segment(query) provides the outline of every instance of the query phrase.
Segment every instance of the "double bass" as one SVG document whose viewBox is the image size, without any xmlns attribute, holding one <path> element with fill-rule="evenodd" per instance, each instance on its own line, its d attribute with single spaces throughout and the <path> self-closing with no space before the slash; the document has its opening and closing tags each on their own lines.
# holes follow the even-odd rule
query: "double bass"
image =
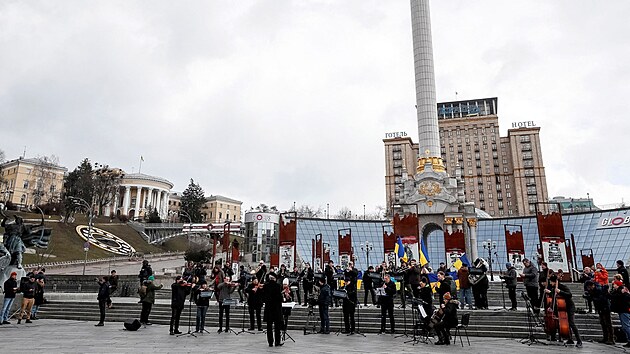
<svg viewBox="0 0 630 354">
<path fill-rule="evenodd" d="M 556 292 L 558 288 L 559 283 L 556 279 L 556 284 L 553 291 L 553 298 L 547 295 L 546 298 L 545 329 L 546 334 L 553 336 L 558 332 L 560 340 L 564 338 L 569 340 L 571 337 L 568 317 L 566 300 Z"/>
</svg>

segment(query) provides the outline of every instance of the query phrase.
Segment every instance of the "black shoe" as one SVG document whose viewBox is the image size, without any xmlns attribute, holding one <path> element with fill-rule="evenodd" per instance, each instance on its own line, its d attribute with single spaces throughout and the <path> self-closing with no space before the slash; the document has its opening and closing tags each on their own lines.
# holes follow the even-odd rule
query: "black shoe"
<svg viewBox="0 0 630 354">
<path fill-rule="evenodd" d="M 18 319 L 18 320 L 17 324 L 21 324 L 21 319 Z"/>
<path fill-rule="evenodd" d="M 171 331 L 170 330 L 169 335 L 174 335 L 174 333 L 175 332 Z"/>
<path fill-rule="evenodd" d="M 32 323 L 33 322 L 29 319 L 28 319 L 24 322 L 28 323 Z"/>
<path fill-rule="evenodd" d="M 258 331 L 262 332 L 264 330 L 262 328 L 258 328 Z"/>
<path fill-rule="evenodd" d="M 177 335 L 182 334 L 182 332 L 178 330 L 174 331 L 173 333 Z"/>
<path fill-rule="evenodd" d="M 568 341 L 564 343 L 567 345 L 571 345 L 575 344 L 573 340 L 568 340 Z"/>
<path fill-rule="evenodd" d="M 11 322 L 7 321 L 3 321 L 2 324 L 11 324 Z"/>
<path fill-rule="evenodd" d="M 38 320 L 39 318 L 35 316 L 31 316 L 31 320 Z"/>
<path fill-rule="evenodd" d="M 95 325 L 97 327 L 104 326 L 104 323 L 100 322 Z"/>
<path fill-rule="evenodd" d="M 275 346 L 278 347 L 282 346 L 284 343 L 276 343 Z"/>
<path fill-rule="evenodd" d="M 273 347 L 273 344 L 271 343 L 270 342 L 269 347 Z"/>
<path fill-rule="evenodd" d="M 217 332 L 218 333 L 222 333 L 222 331 L 223 333 L 222 328 L 219 328 Z"/>
<path fill-rule="evenodd" d="M 583 346 L 582 342 L 580 341 L 581 342 L 577 342 L 576 347 L 577 348 L 582 348 Z"/>
<path fill-rule="evenodd" d="M 149 326 L 153 324 L 150 322 L 145 322 L 144 324 L 145 326 Z"/>
<path fill-rule="evenodd" d="M 442 341 L 440 340 L 436 342 L 435 341 L 435 345 L 442 345 L 446 344 Z"/>
<path fill-rule="evenodd" d="M 254 331 L 254 327 L 249 327 L 248 330 L 250 331 Z"/>
<path fill-rule="evenodd" d="M 628 348 L 630 348 L 630 342 L 628 342 L 628 343 L 623 346 L 623 347 Z"/>
</svg>

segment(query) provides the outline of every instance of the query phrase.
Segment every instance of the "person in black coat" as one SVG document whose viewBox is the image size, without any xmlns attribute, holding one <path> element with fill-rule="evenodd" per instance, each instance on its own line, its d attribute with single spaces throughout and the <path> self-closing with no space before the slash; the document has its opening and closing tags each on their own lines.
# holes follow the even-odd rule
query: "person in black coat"
<svg viewBox="0 0 630 354">
<path fill-rule="evenodd" d="M 99 287 L 97 298 L 99 304 L 100 316 L 100 321 L 94 326 L 104 326 L 105 314 L 105 310 L 107 302 L 110 296 L 110 285 L 106 276 L 102 276 L 98 281 Z"/>
<path fill-rule="evenodd" d="M 385 333 L 386 317 L 389 317 L 390 320 L 391 332 L 393 335 L 395 332 L 395 321 L 393 312 L 394 306 L 394 298 L 396 294 L 396 288 L 395 284 L 391 279 L 389 274 L 384 275 L 384 283 L 382 287 L 386 293 L 380 297 L 381 313 L 381 327 L 380 334 Z"/>
<path fill-rule="evenodd" d="M 444 295 L 451 292 L 452 282 L 450 277 L 446 277 L 446 274 L 442 271 L 438 271 L 437 278 L 438 278 L 438 282 L 440 285 L 438 289 L 437 288 L 437 292 L 439 296 L 439 302 L 441 305 L 444 301 L 443 300 Z"/>
<path fill-rule="evenodd" d="M 616 261 L 617 266 L 617 270 L 618 274 L 622 275 L 623 282 L 625 287 L 630 288 L 630 280 L 628 271 L 625 267 L 624 263 L 621 259 Z"/>
<path fill-rule="evenodd" d="M 179 325 L 181 314 L 185 306 L 185 301 L 191 290 L 191 284 L 188 284 L 181 276 L 177 276 L 174 283 L 171 286 L 172 293 L 171 296 L 171 307 L 172 313 L 170 321 L 169 335 L 182 334 L 179 330 Z"/>
<path fill-rule="evenodd" d="M 302 281 L 302 285 L 304 292 L 304 304 L 308 306 L 308 299 L 312 296 L 314 283 L 314 272 L 309 263 L 306 263 L 304 269 L 300 272 L 300 277 Z"/>
<path fill-rule="evenodd" d="M 426 316 L 423 320 L 427 325 L 430 320 L 433 312 L 433 294 L 431 286 L 427 278 L 421 276 L 419 285 L 418 298 L 423 301 L 422 306 L 425 312 Z"/>
<path fill-rule="evenodd" d="M 247 302 L 250 319 L 250 324 L 249 329 L 250 331 L 254 330 L 254 314 L 256 318 L 257 327 L 258 331 L 262 331 L 261 316 L 261 310 L 263 305 L 262 290 L 259 282 L 257 278 L 253 278 L 251 283 L 246 287 L 244 291 L 247 296 Z"/>
<path fill-rule="evenodd" d="M 372 304 L 375 305 L 376 303 L 376 296 L 373 284 L 373 280 L 370 276 L 370 274 L 374 274 L 374 268 L 373 266 L 369 266 L 365 273 L 363 273 L 362 282 L 364 286 L 364 306 L 368 307 L 367 306 L 368 296 L 371 295 L 372 299 Z"/>
<path fill-rule="evenodd" d="M 207 310 L 209 306 L 210 294 L 211 290 L 208 286 L 207 282 L 203 280 L 199 285 L 194 287 L 194 291 L 196 299 L 195 302 L 197 307 L 196 320 L 196 328 L 195 332 L 202 333 L 205 329 L 205 321 Z"/>
<path fill-rule="evenodd" d="M 352 262 L 350 262 L 344 274 L 344 288 L 346 291 L 347 297 L 343 299 L 342 304 L 344 324 L 345 330 L 343 333 L 355 334 L 355 312 L 358 301 L 356 279 L 357 281 L 358 271 L 353 266 Z"/>
<path fill-rule="evenodd" d="M 153 271 L 151 266 L 150 265 L 148 260 L 143 260 L 141 269 L 139 272 L 138 279 L 139 277 L 140 285 L 142 285 L 147 279 L 148 281 L 148 277 L 153 275 Z"/>
<path fill-rule="evenodd" d="M 585 286 L 587 291 L 593 300 L 595 308 L 599 315 L 600 324 L 602 328 L 603 338 L 600 342 L 606 344 L 614 344 L 614 336 L 611 318 L 610 297 L 607 287 L 604 287 L 592 281 L 586 281 Z"/>
<path fill-rule="evenodd" d="M 434 327 L 439 339 L 434 345 L 450 345 L 450 338 L 449 329 L 457 327 L 458 324 L 457 311 L 459 307 L 459 301 L 451 298 L 450 292 L 444 294 L 444 302 L 441 306 L 441 310 L 443 314 L 441 319 Z"/>
<path fill-rule="evenodd" d="M 582 343 L 577 326 L 575 324 L 575 306 L 572 298 L 572 294 L 569 288 L 565 285 L 560 283 L 557 276 L 553 274 L 548 277 L 548 286 L 545 292 L 548 296 L 553 296 L 554 292 L 557 296 L 561 296 L 565 300 L 567 309 L 568 320 L 571 331 L 576 338 L 576 347 L 580 348 L 582 347 Z M 566 344 L 574 344 L 570 337 Z M 551 340 L 554 341 L 555 339 L 555 333 L 551 335 Z"/>
<path fill-rule="evenodd" d="M 510 262 L 506 263 L 507 273 L 506 275 L 501 277 L 505 283 L 505 287 L 508 289 L 508 293 L 511 303 L 511 307 L 509 310 L 513 311 L 517 311 L 517 299 L 516 295 L 517 281 L 517 273 L 514 266 Z"/>
<path fill-rule="evenodd" d="M 12 272 L 9 278 L 4 282 L 3 286 L 4 294 L 4 298 L 2 310 L 2 313 L 0 313 L 0 320 L 1 324 L 12 324 L 8 321 L 11 314 L 11 308 L 13 303 L 15 299 L 16 294 L 19 290 L 16 278 L 18 273 Z"/>
<path fill-rule="evenodd" d="M 329 285 L 327 284 L 326 279 L 322 278 L 318 280 L 320 288 L 320 291 L 318 299 L 318 304 L 320 320 L 320 333 L 325 334 L 330 334 L 330 329 L 329 308 L 332 303 L 332 291 Z"/>
<path fill-rule="evenodd" d="M 268 274 L 268 279 L 263 288 L 263 297 L 265 306 L 263 319 L 266 323 L 267 328 L 267 340 L 270 347 L 274 346 L 282 346 L 281 337 L 281 329 L 283 328 L 282 307 L 283 298 L 282 293 L 282 286 L 276 282 L 276 273 L 272 272 Z"/>
</svg>

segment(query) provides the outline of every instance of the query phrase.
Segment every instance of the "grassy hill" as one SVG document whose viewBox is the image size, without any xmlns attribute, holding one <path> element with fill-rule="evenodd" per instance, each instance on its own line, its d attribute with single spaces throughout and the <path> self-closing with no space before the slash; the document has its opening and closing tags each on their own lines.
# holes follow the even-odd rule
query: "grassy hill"
<svg viewBox="0 0 630 354">
<path fill-rule="evenodd" d="M 37 249 L 37 254 L 25 254 L 23 262 L 27 264 L 31 263 L 76 260 L 83 260 L 85 256 L 83 249 L 84 241 L 76 232 L 77 225 L 88 225 L 87 218 L 83 215 L 77 215 L 74 223 L 69 224 L 59 222 L 59 217 L 53 216 L 44 220 L 46 227 L 52 229 L 52 236 L 48 249 Z M 94 218 L 94 226 L 109 232 L 117 236 L 127 242 L 136 249 L 137 252 L 145 254 L 160 253 L 170 251 L 185 251 L 188 246 L 188 241 L 182 236 L 174 238 L 166 242 L 162 245 L 153 245 L 149 244 L 133 229 L 124 223 L 114 222 L 110 222 L 110 218 Z M 88 259 L 112 257 L 117 255 L 106 251 L 92 245 L 88 253 Z M 41 217 L 36 214 L 19 213 L 19 215 L 25 219 L 37 219 Z M 4 234 L 4 229 L 0 227 L 0 231 Z M 27 221 L 28 224 L 33 221 Z M 49 254 L 53 256 L 48 257 Z"/>
</svg>

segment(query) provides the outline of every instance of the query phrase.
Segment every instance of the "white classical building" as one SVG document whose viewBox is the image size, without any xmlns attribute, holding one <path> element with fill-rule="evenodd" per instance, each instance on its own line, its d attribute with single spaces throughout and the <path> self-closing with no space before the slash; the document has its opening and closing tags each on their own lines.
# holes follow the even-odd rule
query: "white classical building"
<svg viewBox="0 0 630 354">
<path fill-rule="evenodd" d="M 113 214 L 118 216 L 123 215 L 128 216 L 130 220 L 141 217 L 149 213 L 151 210 L 156 209 L 162 219 L 167 218 L 170 192 L 174 185 L 169 181 L 163 178 L 139 173 L 131 173 L 124 176 L 121 182 L 119 193 L 115 197 L 112 205 L 105 208 L 105 215 L 109 216 Z"/>
</svg>

